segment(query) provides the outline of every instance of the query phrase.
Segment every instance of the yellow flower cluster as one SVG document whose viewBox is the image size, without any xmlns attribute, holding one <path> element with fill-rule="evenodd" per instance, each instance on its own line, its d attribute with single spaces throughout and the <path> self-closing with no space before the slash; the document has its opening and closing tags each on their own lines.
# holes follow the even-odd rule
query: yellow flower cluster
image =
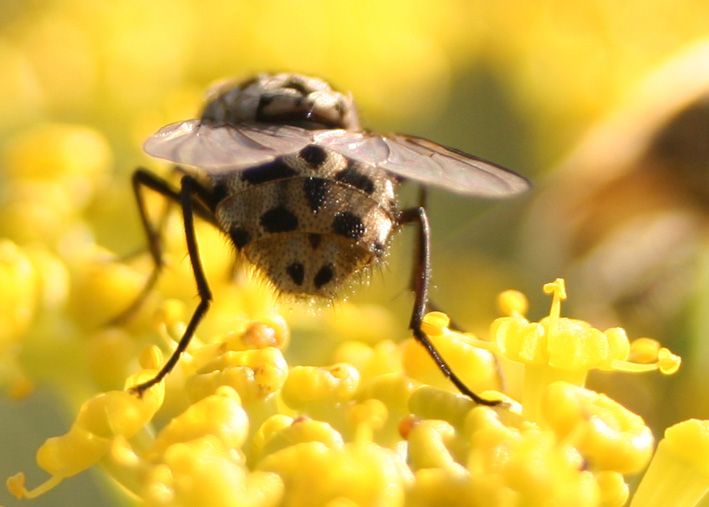
<svg viewBox="0 0 709 507">
<path fill-rule="evenodd" d="M 0 4 L 0 63 L 4 70 L 0 90 L 0 389 L 18 400 L 31 395 L 36 385 L 54 385 L 77 415 L 67 434 L 47 440 L 37 454 L 37 464 L 51 476 L 43 485 L 28 489 L 21 473 L 8 480 L 8 487 L 17 497 L 34 498 L 96 464 L 140 505 L 539 505 L 556 504 L 621 505 L 630 494 L 624 476 L 639 473 L 651 457 L 653 438 L 642 419 L 608 398 L 583 388 L 588 369 L 674 372 L 680 360 L 650 338 L 629 342 L 622 329 L 598 330 L 584 322 L 560 317 L 563 283 L 547 286 L 554 296 L 550 315 L 539 322 L 527 321 L 525 297 L 513 291 L 501 295 L 502 317 L 493 323 L 487 341 L 448 329 L 448 317 L 437 312 L 426 316 L 425 331 L 468 386 L 490 398 L 503 398 L 503 407 L 479 407 L 455 393 L 415 340 L 395 343 L 391 316 L 385 308 L 340 305 L 335 319 L 325 315 L 317 325 L 335 338 L 304 345 L 304 336 L 288 344 L 299 317 L 282 318 L 266 290 L 237 274 L 237 284 L 228 283 L 234 265 L 221 236 L 199 225 L 200 250 L 215 297 L 213 307 L 172 375 L 139 398 L 123 390 L 153 375 L 184 330 L 195 293 L 180 222 L 169 215 L 165 226 L 165 275 L 129 321 L 105 325 L 135 301 L 151 268 L 148 256 L 116 259 L 141 236 L 127 181 L 113 181 L 114 167 L 131 168 L 142 138 L 160 124 L 194 115 L 203 84 L 217 78 L 272 69 L 321 74 L 355 93 L 365 115 L 388 123 L 436 115 L 445 101 L 457 67 L 470 69 L 484 41 L 491 73 L 508 78 L 521 97 L 543 129 L 553 132 L 557 150 L 560 121 L 567 126 L 596 113 L 620 90 L 624 75 L 639 76 L 671 47 L 706 30 L 702 17 L 687 9 L 677 21 L 656 31 L 651 14 L 641 19 L 644 30 L 626 31 L 622 15 L 637 22 L 633 7 L 620 12 L 611 0 L 587 8 L 557 5 L 552 16 L 542 1 L 506 6 L 480 2 L 443 4 L 432 0 L 369 2 L 282 2 L 217 0 L 209 5 L 191 0 L 121 0 L 105 3 L 66 0 L 62 5 L 8 2 Z M 686 421 L 667 430 L 632 505 L 694 505 L 708 489 L 709 432 L 706 421 Z M 608 53 L 597 53 L 599 39 L 605 49 L 608 33 L 627 51 L 614 59 L 616 72 L 568 72 L 580 64 L 608 68 Z M 631 4 L 644 12 L 677 12 L 672 1 L 651 6 L 637 0 Z M 150 216 L 160 216 L 165 202 L 148 197 Z M 662 39 L 663 48 L 651 58 L 644 49 Z M 528 47 L 535 47 L 539 65 L 528 65 Z M 559 73 L 565 94 L 547 80 Z M 596 30 L 576 28 L 596 18 Z M 567 30 L 575 44 L 548 25 Z"/>
<path fill-rule="evenodd" d="M 499 303 L 504 316 L 492 323 L 488 341 L 450 330 L 448 316 L 436 312 L 426 315 L 423 329 L 467 384 L 484 395 L 506 400 L 500 408 L 480 407 L 457 395 L 413 338 L 401 344 L 377 339 L 377 330 L 388 329 L 383 312 L 346 306 L 341 313 L 348 324 L 331 327 L 349 340 L 322 347 L 323 366 L 290 366 L 283 355 L 289 348 L 290 329 L 262 289 L 243 280 L 233 285 L 222 274 L 232 269 L 219 235 L 200 229 L 200 245 L 217 296 L 213 310 L 168 380 L 139 397 L 113 387 L 127 378 L 126 388 L 150 377 L 164 361 L 154 344 L 138 354 L 156 330 L 169 350 L 181 337 L 189 316 L 186 304 L 193 292 L 179 221 L 167 222 L 165 245 L 169 271 L 159 289 L 168 299 L 149 298 L 133 318 L 117 326 L 102 326 L 131 303 L 142 287 L 149 264 L 131 266 L 96 247 L 82 214 L 91 194 L 101 190 L 110 157 L 100 134 L 83 127 L 48 125 L 26 132 L 3 154 L 10 197 L 25 187 L 50 189 L 55 200 L 10 202 L 13 220 L 3 221 L 0 254 L 3 384 L 18 398 L 31 392 L 33 379 L 53 379 L 82 403 L 69 433 L 48 440 L 37 453 L 38 465 L 51 476 L 44 484 L 28 491 L 21 473 L 8 480 L 9 489 L 19 497 L 35 497 L 96 463 L 144 505 L 323 504 L 452 505 L 565 504 L 580 498 L 588 505 L 622 505 L 630 494 L 624 476 L 640 472 L 650 459 L 654 437 L 641 418 L 605 396 L 583 388 L 588 369 L 676 372 L 680 359 L 649 338 L 629 342 L 622 329 L 597 330 L 585 322 L 562 317 L 563 279 L 544 286 L 553 299 L 550 314 L 539 322 L 527 321 L 525 296 L 512 290 L 502 294 Z M 705 449 L 701 422 L 686 430 L 669 432 L 649 473 L 707 477 L 705 472 L 689 475 L 688 468 L 704 466 L 688 450 Z M 521 384 L 501 391 L 505 372 L 514 363 L 524 368 Z M 58 203 L 62 204 L 55 228 L 39 230 Z M 695 479 L 686 491 L 696 497 L 705 484 Z M 653 494 L 657 479 L 643 483 L 639 494 Z M 90 385 L 106 386 L 102 394 L 90 396 Z M 370 322 L 373 328 L 355 332 L 360 321 Z M 144 372 L 131 376 L 138 356 Z M 48 164 L 54 171 L 37 171 Z"/>
<path fill-rule="evenodd" d="M 554 294 L 550 314 L 539 322 L 530 323 L 523 315 L 527 306 L 523 296 L 515 291 L 509 291 L 500 295 L 500 307 L 511 316 L 497 319 L 491 327 L 491 338 L 500 354 L 509 359 L 524 364 L 524 415 L 532 420 L 538 420 L 538 411 L 547 386 L 555 381 L 565 381 L 578 386 L 584 386 L 588 371 L 592 369 L 642 372 L 641 371 L 659 370 L 666 374 L 674 373 L 679 368 L 680 358 L 658 345 L 652 340 L 644 338 L 630 344 L 623 328 L 612 328 L 602 332 L 584 321 L 560 317 L 561 303 L 566 297 L 564 281 L 559 279 L 544 286 L 544 292 Z M 641 361 L 628 361 L 632 351 Z"/>
<path fill-rule="evenodd" d="M 491 349 L 525 366 L 535 389 L 524 388 L 519 402 L 493 390 L 483 394 L 505 398 L 502 407 L 477 407 L 471 400 L 415 379 L 435 377 L 433 363 L 413 358 L 410 342 L 397 346 L 344 343 L 335 355 L 341 362 L 324 367 L 288 366 L 282 353 L 289 340 L 289 331 L 282 318 L 254 320 L 237 332 L 205 342 L 196 338 L 174 374 L 140 398 L 125 391 L 108 391 L 84 402 L 69 433 L 48 440 L 37 453 L 38 464 L 52 477 L 36 489 L 26 490 L 22 473 L 8 479 L 8 488 L 19 497 L 33 498 L 96 463 L 144 505 L 541 505 L 623 505 L 630 494 L 623 475 L 641 472 L 652 454 L 653 436 L 641 418 L 607 397 L 556 377 L 578 380 L 591 367 L 610 369 L 624 366 L 632 348 L 620 330 L 602 333 L 581 322 L 559 317 L 564 281 L 558 280 L 545 288 L 554 295 L 550 316 L 535 324 L 522 317 L 526 303 L 521 293 L 503 294 L 501 305 L 509 315 L 491 324 L 491 342 L 449 330 L 446 315 L 432 312 L 425 317 L 425 330 L 442 350 L 460 350 L 464 365 L 485 366 L 470 378 L 477 385 L 497 385 L 498 375 Z M 174 343 L 184 331 L 185 309 L 181 302 L 169 299 L 155 311 L 165 338 Z M 704 466 L 687 451 L 701 436 L 693 433 L 663 445 L 687 467 Z M 127 388 L 153 375 L 164 359 L 153 345 L 141 355 L 142 373 L 127 380 Z M 675 370 L 679 359 L 672 356 L 671 366 L 644 340 L 643 363 L 667 371 Z M 588 347 L 590 359 L 578 360 Z M 131 339 L 124 333 L 116 341 Z"/>
</svg>

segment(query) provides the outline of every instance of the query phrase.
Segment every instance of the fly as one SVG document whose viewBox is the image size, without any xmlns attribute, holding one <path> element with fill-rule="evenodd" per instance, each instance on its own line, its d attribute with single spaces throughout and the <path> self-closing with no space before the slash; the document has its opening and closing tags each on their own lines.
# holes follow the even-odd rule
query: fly
<svg viewBox="0 0 709 507">
<path fill-rule="evenodd" d="M 146 170 L 138 169 L 133 173 L 132 184 L 155 267 L 143 294 L 154 285 L 163 264 L 159 230 L 148 218 L 142 192 L 147 188 L 181 205 L 188 252 L 200 300 L 174 352 L 154 378 L 132 388 L 138 395 L 162 380 L 176 364 L 210 305 L 212 295 L 202 267 L 194 226 L 194 215 L 206 220 L 228 236 L 238 253 L 265 275 L 277 292 L 301 299 L 336 299 L 339 290 L 359 272 L 384 261 L 393 232 L 410 223 L 418 227 L 416 258 L 412 280 L 414 303 L 409 325 L 417 341 L 422 344 L 447 378 L 463 393 L 479 404 L 494 405 L 500 402 L 478 397 L 456 376 L 420 327 L 427 307 L 430 272 L 430 227 L 422 199 L 418 207 L 399 209 L 396 190 L 403 180 L 446 189 L 459 194 L 487 197 L 509 197 L 526 190 L 530 183 L 523 177 L 497 165 L 422 138 L 395 134 L 377 134 L 361 129 L 352 97 L 333 90 L 323 79 L 286 73 L 259 75 L 245 82 L 226 82 L 211 92 L 200 118 L 167 125 L 146 140 L 144 148 L 148 154 L 177 164 L 183 174 L 179 188 Z"/>
</svg>

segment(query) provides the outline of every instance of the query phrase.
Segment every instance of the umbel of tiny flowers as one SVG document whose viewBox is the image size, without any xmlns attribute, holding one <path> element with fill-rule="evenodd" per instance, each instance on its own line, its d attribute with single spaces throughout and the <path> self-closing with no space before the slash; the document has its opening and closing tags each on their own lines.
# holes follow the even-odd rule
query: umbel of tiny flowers
<svg viewBox="0 0 709 507">
<path fill-rule="evenodd" d="M 602 394 L 583 388 L 583 380 L 589 368 L 676 371 L 680 359 L 645 338 L 637 346 L 628 343 L 622 330 L 600 332 L 584 322 L 559 316 L 565 287 L 561 279 L 544 287 L 553 297 L 551 315 L 534 324 L 523 318 L 527 302 L 519 292 L 505 292 L 500 299 L 505 316 L 493 322 L 490 342 L 447 329 L 448 317 L 438 312 L 426 315 L 425 330 L 435 342 L 446 342 L 469 355 L 472 345 L 488 348 L 471 355 L 494 378 L 489 349 L 523 364 L 527 370 L 521 403 L 491 390 L 484 395 L 503 397 L 504 407 L 477 406 L 464 396 L 417 382 L 401 373 L 407 360 L 404 348 L 376 345 L 367 354 L 362 345 L 342 347 L 335 365 L 320 367 L 288 367 L 280 350 L 288 340 L 251 341 L 250 336 L 288 335 L 284 322 L 278 319 L 249 325 L 243 334 L 220 342 L 195 339 L 180 384 L 160 383 L 140 399 L 124 391 L 110 391 L 86 401 L 68 434 L 48 440 L 37 453 L 38 464 L 53 476 L 41 486 L 27 491 L 22 473 L 8 479 L 8 488 L 18 497 L 33 498 L 96 463 L 145 505 L 232 505 L 323 504 L 331 502 L 397 505 L 544 505 L 623 505 L 630 494 L 623 475 L 639 473 L 650 459 L 654 438 L 642 418 Z M 699 432 L 669 432 L 649 473 L 657 470 L 680 474 L 694 466 L 686 454 Z M 152 430 L 153 418 L 163 407 L 165 389 L 178 389 L 188 397 L 187 408 L 159 430 Z M 151 376 L 163 358 L 154 345 L 141 356 L 142 373 L 128 380 L 128 386 Z M 180 311 L 170 301 L 160 313 L 170 337 L 181 337 Z M 697 497 L 702 481 L 687 484 L 687 496 Z M 421 363 L 417 360 L 414 370 L 428 379 Z M 636 347 L 640 361 L 627 361 Z"/>
</svg>

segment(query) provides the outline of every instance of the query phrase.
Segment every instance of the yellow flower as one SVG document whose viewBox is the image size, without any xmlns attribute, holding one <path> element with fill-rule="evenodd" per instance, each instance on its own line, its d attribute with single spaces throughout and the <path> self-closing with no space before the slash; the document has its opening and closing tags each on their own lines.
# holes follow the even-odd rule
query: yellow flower
<svg viewBox="0 0 709 507">
<path fill-rule="evenodd" d="M 417 474 L 413 492 L 414 505 L 503 505 L 510 502 L 538 505 L 550 503 L 581 505 L 621 505 L 628 499 L 629 489 L 622 475 L 637 472 L 645 466 L 651 454 L 653 441 L 651 433 L 641 418 L 601 395 L 563 382 L 549 386 L 543 413 L 546 424 L 538 425 L 521 417 L 519 408 L 513 405 L 511 410 L 476 406 L 461 396 L 423 387 L 412 396 L 412 411 L 417 417 L 410 420 L 403 433 L 407 438 L 410 465 Z M 434 408 L 445 421 L 419 418 L 431 413 Z"/>
<path fill-rule="evenodd" d="M 558 279 L 554 282 L 545 284 L 544 291 L 553 295 L 550 315 L 537 322 L 529 322 L 523 315 L 527 305 L 522 294 L 513 291 L 502 293 L 500 306 L 511 316 L 496 319 L 491 326 L 491 338 L 500 354 L 509 359 L 523 364 L 525 373 L 522 401 L 525 417 L 538 421 L 541 398 L 547 386 L 555 381 L 562 380 L 578 386 L 584 386 L 588 371 L 592 369 L 638 372 L 656 370 L 668 374 L 675 373 L 681 360 L 666 349 L 656 348 L 654 353 L 647 354 L 637 363 L 628 360 L 631 350 L 638 350 L 638 345 L 634 349 L 622 328 L 612 328 L 602 332 L 583 321 L 561 317 L 561 301 L 566 298 L 564 279 Z M 647 344 L 644 338 L 640 344 Z"/>
<path fill-rule="evenodd" d="M 13 353 L 13 350 L 29 327 L 38 304 L 38 275 L 37 270 L 27 254 L 14 243 L 8 240 L 0 240 L 0 306 L 3 310 L 0 314 L 0 352 L 6 362 Z M 2 379 L 3 385 L 16 379 Z M 12 370 L 18 367 L 13 365 Z"/>
<path fill-rule="evenodd" d="M 89 468 L 107 455 L 115 438 L 133 438 L 149 423 L 162 404 L 164 393 L 164 385 L 145 394 L 144 398 L 138 398 L 126 391 L 113 391 L 98 395 L 83 404 L 75 422 L 69 432 L 63 436 L 51 438 L 37 451 L 37 461 L 39 466 L 51 474 L 52 478 L 40 486 L 30 491 L 24 489 L 24 474 L 19 474 L 8 481 L 8 487 L 19 498 L 33 498 L 56 486 L 63 480 Z M 152 377 L 154 370 L 150 370 L 131 377 L 127 381 L 128 386 Z"/>
<path fill-rule="evenodd" d="M 418 460 L 422 467 L 416 471 L 416 479 L 410 496 L 413 505 L 472 505 L 476 506 L 517 504 L 534 505 L 556 504 L 561 505 L 598 505 L 600 488 L 592 473 L 583 470 L 583 457 L 570 444 L 560 442 L 552 431 L 542 429 L 535 425 L 488 407 L 475 407 L 467 414 L 464 430 L 456 432 L 444 424 L 419 423 L 431 428 L 412 441 L 410 436 L 409 445 L 426 452 L 429 447 L 427 461 Z M 461 444 L 468 447 L 461 465 L 459 460 L 450 459 L 459 453 Z M 420 433 L 416 425 L 411 435 Z"/>
<path fill-rule="evenodd" d="M 559 381 L 549 385 L 546 389 L 542 403 L 542 416 L 544 421 L 557 435 L 559 439 L 573 444 L 582 454 L 590 469 L 611 470 L 623 473 L 637 473 L 646 466 L 652 453 L 654 440 L 651 432 L 640 416 L 634 414 L 606 396 L 563 382 Z"/>
<path fill-rule="evenodd" d="M 239 461 L 234 459 L 233 452 L 218 439 L 210 435 L 205 435 L 185 442 L 172 444 L 161 457 L 161 464 L 152 468 L 146 478 L 144 489 L 138 492 L 146 505 L 157 506 L 185 505 L 226 507 L 236 505 L 260 507 L 279 504 L 283 497 L 283 483 L 277 474 L 256 471 L 248 472 Z"/>
<path fill-rule="evenodd" d="M 259 463 L 258 469 L 277 473 L 284 481 L 286 492 L 287 503 L 291 505 L 325 505 L 331 502 L 346 502 L 357 505 L 403 505 L 406 484 L 411 481 L 411 475 L 402 458 L 393 451 L 382 447 L 372 442 L 359 442 L 347 443 L 341 448 L 331 448 L 318 441 L 298 443 L 270 454 Z"/>
<path fill-rule="evenodd" d="M 458 373 L 463 382 L 476 392 L 481 392 L 498 387 L 499 383 L 497 365 L 494 355 L 488 350 L 489 344 L 470 335 L 453 331 L 448 328 L 449 320 L 448 316 L 439 312 L 431 312 L 424 316 L 422 328 L 439 351 L 448 361 L 452 369 Z M 440 371 L 431 360 L 427 353 L 415 339 L 411 338 L 403 343 L 402 359 L 404 372 L 411 377 L 423 383 L 446 389 L 453 389 L 449 380 L 445 378 Z"/>
</svg>

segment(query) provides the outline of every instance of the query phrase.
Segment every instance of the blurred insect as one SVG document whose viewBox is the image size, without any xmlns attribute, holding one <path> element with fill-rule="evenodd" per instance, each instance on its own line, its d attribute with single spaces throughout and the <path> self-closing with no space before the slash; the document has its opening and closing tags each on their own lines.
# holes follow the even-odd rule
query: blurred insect
<svg viewBox="0 0 709 507">
<path fill-rule="evenodd" d="M 301 299 L 333 299 L 352 277 L 364 269 L 383 262 L 393 231 L 410 222 L 418 226 L 418 243 L 412 285 L 416 297 L 409 326 L 445 375 L 465 394 L 477 402 L 490 405 L 498 403 L 476 396 L 450 369 L 420 327 L 426 307 L 430 273 L 429 223 L 423 206 L 400 210 L 397 206 L 397 187 L 404 179 L 435 186 L 462 194 L 505 198 L 528 189 L 528 180 L 499 166 L 421 138 L 399 135 L 378 135 L 361 129 L 352 97 L 335 91 L 324 80 L 293 74 L 264 75 L 239 83 L 228 82 L 212 92 L 200 118 L 167 125 L 149 138 L 143 147 L 148 154 L 175 163 L 183 174 L 179 189 L 144 169 L 134 171 L 133 186 L 155 267 L 145 291 L 154 284 L 162 265 L 160 231 L 148 219 L 142 194 L 146 187 L 181 205 L 188 253 L 192 266 L 200 301 L 174 353 L 154 378 L 132 389 L 139 394 L 162 380 L 174 367 L 208 309 L 212 296 L 201 264 L 194 227 L 195 214 L 227 234 L 239 254 L 263 273 L 277 291 Z"/>
</svg>

